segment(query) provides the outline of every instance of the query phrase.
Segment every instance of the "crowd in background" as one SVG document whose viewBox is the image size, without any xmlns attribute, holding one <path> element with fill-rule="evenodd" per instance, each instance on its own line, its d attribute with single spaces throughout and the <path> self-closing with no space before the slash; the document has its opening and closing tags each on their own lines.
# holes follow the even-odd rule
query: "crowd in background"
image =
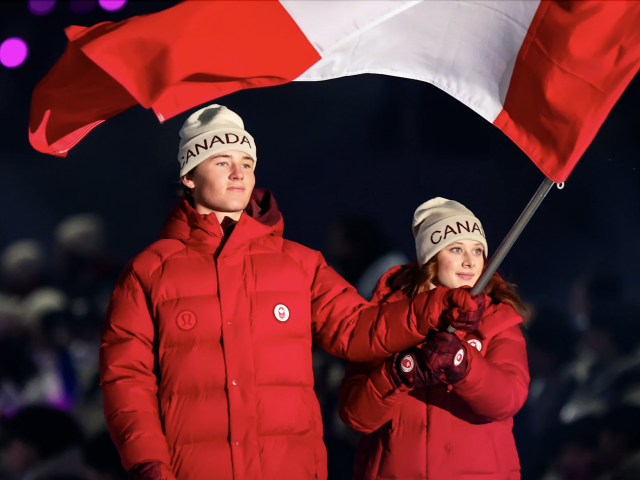
<svg viewBox="0 0 640 480">
<path fill-rule="evenodd" d="M 128 478 L 120 465 L 118 454 L 106 431 L 98 373 L 98 363 L 101 327 L 111 293 L 122 265 L 108 254 L 105 225 L 99 215 L 87 214 L 69 217 L 60 223 L 53 233 L 50 246 L 29 238 L 15 242 L 5 248 L 0 257 L 0 403 L 2 454 L 0 458 L 0 478 L 27 480 L 54 479 L 114 480 Z"/>
<path fill-rule="evenodd" d="M 70 216 L 58 225 L 47 244 L 27 239 L 6 246 L 0 258 L 0 478 L 10 480 L 114 480 L 127 478 L 105 426 L 98 374 L 100 332 L 111 292 L 124 261 L 110 254 L 105 223 L 95 214 Z M 640 478 L 640 311 L 630 298 L 625 298 L 625 286 L 616 272 L 594 272 L 587 278 L 575 278 L 571 298 L 565 299 L 563 308 L 530 304 L 534 317 L 523 329 L 527 342 L 531 380 L 528 401 L 516 417 L 514 432 L 521 460 L 523 480 L 618 480 Z M 411 261 L 384 238 L 374 221 L 350 216 L 335 223 L 328 232 L 324 252 L 329 262 L 366 298 L 370 298 L 375 283 L 390 267 Z M 361 436 L 341 423 L 337 413 L 338 393 L 346 362 L 330 356 L 314 345 L 313 358 L 317 392 L 324 420 L 330 479 L 350 479 L 355 447 Z"/>
</svg>

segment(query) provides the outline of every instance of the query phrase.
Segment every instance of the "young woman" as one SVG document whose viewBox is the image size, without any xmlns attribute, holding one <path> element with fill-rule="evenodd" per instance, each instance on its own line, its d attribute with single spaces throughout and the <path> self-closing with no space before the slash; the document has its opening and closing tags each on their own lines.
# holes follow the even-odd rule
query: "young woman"
<svg viewBox="0 0 640 480">
<path fill-rule="evenodd" d="M 511 285 L 495 274 L 477 302 L 485 305 L 465 328 L 454 333 L 432 331 L 423 344 L 376 364 L 350 363 L 340 391 L 340 416 L 347 425 L 366 434 L 361 440 L 356 456 L 354 480 L 390 479 L 421 480 L 481 479 L 485 480 L 520 479 L 520 466 L 512 432 L 513 417 L 523 404 L 527 395 L 529 380 L 525 343 L 519 324 L 528 317 L 528 310 Z M 373 302 L 383 304 L 433 289 L 442 290 L 474 285 L 482 273 L 487 257 L 487 244 L 480 221 L 459 202 L 436 197 L 420 206 L 414 216 L 413 226 L 419 263 L 395 267 L 383 276 L 376 287 Z"/>
</svg>

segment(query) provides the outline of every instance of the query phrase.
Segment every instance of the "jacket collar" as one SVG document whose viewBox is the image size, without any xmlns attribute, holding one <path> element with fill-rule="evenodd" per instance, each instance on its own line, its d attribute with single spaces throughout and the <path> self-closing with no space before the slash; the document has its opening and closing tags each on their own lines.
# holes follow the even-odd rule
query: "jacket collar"
<svg viewBox="0 0 640 480">
<path fill-rule="evenodd" d="M 270 235 L 282 236 L 284 227 L 283 220 L 274 198 L 270 191 L 263 189 L 254 189 L 249 204 L 241 216 L 230 237 L 225 238 L 223 230 L 215 214 L 201 215 L 183 199 L 174 206 L 161 231 L 160 239 L 179 239 L 189 246 L 205 253 L 215 253 L 225 241 L 220 256 L 226 256 L 240 249 L 250 241 L 257 238 Z"/>
</svg>

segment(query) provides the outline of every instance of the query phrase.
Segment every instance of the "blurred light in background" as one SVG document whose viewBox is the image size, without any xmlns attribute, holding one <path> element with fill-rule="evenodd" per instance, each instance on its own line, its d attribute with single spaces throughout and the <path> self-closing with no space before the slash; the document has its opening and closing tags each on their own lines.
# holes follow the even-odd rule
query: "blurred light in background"
<svg viewBox="0 0 640 480">
<path fill-rule="evenodd" d="M 126 0 L 99 0 L 99 3 L 102 8 L 106 11 L 115 11 L 119 10 L 126 4 Z"/>
<path fill-rule="evenodd" d="M 28 0 L 28 8 L 31 13 L 38 16 L 42 16 L 46 15 L 51 12 L 54 8 L 56 4 L 56 0 Z"/>
<path fill-rule="evenodd" d="M 28 52 L 27 44 L 24 40 L 18 37 L 12 37 L 5 40 L 0 46 L 0 63 L 7 68 L 13 68 L 22 64 L 26 59 Z"/>
<path fill-rule="evenodd" d="M 69 5 L 70 9 L 76 14 L 82 15 L 90 13 L 97 5 L 97 0 L 70 0 Z"/>
</svg>

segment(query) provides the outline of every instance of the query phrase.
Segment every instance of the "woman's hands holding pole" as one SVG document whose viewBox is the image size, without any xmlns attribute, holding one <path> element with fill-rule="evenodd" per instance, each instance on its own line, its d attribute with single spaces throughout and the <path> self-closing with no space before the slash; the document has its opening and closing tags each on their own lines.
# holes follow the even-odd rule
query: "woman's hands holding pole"
<svg viewBox="0 0 640 480">
<path fill-rule="evenodd" d="M 447 329 L 451 334 L 450 328 L 467 332 L 471 332 L 477 330 L 489 299 L 487 295 L 483 293 L 473 295 L 469 286 L 449 290 L 448 309 L 443 312 L 445 320 L 448 321 Z"/>
<path fill-rule="evenodd" d="M 456 335 L 445 332 L 434 332 L 427 337 L 427 341 L 421 347 L 415 347 L 391 357 L 389 366 L 394 383 L 398 388 L 402 385 L 412 388 L 421 388 L 435 385 L 442 382 L 452 385 L 461 380 L 466 372 L 468 364 L 468 356 L 466 348 Z"/>
<path fill-rule="evenodd" d="M 466 372 L 468 364 L 468 357 L 466 348 L 457 336 L 451 332 L 458 330 L 469 332 L 477 330 L 486 307 L 490 299 L 483 293 L 472 295 L 470 287 L 451 289 L 439 287 L 429 292 L 426 308 L 427 314 L 426 318 L 432 328 L 423 344 L 395 355 L 388 361 L 394 383 L 398 386 L 404 385 L 413 388 L 427 387 L 441 382 L 453 384 L 461 380 Z M 448 332 L 435 330 L 447 328 Z M 437 314 L 437 322 L 433 321 Z"/>
<path fill-rule="evenodd" d="M 475 331 L 478 327 L 489 298 L 484 294 L 472 295 L 469 287 L 464 287 L 453 289 L 441 286 L 417 296 L 414 301 L 419 309 L 420 302 L 424 302 L 423 315 L 417 315 L 419 319 L 419 330 L 427 333 L 433 330 L 445 330 L 449 327 L 467 332 Z"/>
</svg>

